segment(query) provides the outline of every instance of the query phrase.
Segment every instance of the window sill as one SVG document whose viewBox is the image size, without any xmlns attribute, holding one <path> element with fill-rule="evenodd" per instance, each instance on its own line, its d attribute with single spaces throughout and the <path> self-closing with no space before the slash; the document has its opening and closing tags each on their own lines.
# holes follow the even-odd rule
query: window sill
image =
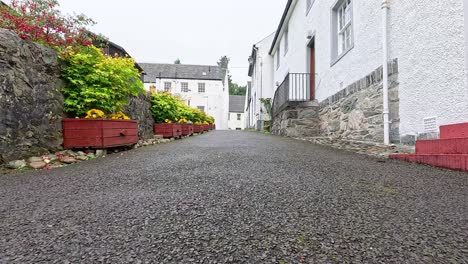
<svg viewBox="0 0 468 264">
<path fill-rule="evenodd" d="M 354 48 L 354 42 L 348 49 L 343 52 L 338 56 L 336 58 L 332 59 L 330 67 L 332 67 L 336 64 L 345 56 Z"/>
</svg>

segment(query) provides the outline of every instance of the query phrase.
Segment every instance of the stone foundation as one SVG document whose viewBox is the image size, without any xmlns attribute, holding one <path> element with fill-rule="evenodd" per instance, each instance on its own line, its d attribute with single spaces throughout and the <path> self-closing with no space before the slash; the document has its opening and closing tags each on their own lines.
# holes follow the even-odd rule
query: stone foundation
<svg viewBox="0 0 468 264">
<path fill-rule="evenodd" d="M 319 104 L 315 101 L 311 102 L 301 103 L 289 103 L 289 105 L 274 118 L 272 127 L 271 128 L 271 132 L 276 135 L 291 137 L 309 137 L 318 136 L 320 133 L 320 121 L 318 117 L 319 111 Z"/>
<path fill-rule="evenodd" d="M 293 105 L 287 107 L 280 113 L 275 118 L 272 132 L 277 135 L 293 137 L 327 137 L 333 139 L 337 139 L 376 142 L 383 142 L 383 137 L 384 133 L 383 126 L 383 73 L 382 66 L 365 77 L 349 86 L 318 104 L 312 102 Z M 390 129 L 390 134 L 391 142 L 400 143 L 399 123 L 400 125 L 399 112 L 399 103 L 398 62 L 394 59 L 389 65 L 389 118 L 391 122 Z"/>
</svg>

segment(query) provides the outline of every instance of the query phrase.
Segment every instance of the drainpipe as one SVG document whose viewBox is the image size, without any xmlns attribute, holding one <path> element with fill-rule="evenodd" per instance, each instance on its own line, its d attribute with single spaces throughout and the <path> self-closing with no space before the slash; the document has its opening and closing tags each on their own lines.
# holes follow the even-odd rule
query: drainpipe
<svg viewBox="0 0 468 264">
<path fill-rule="evenodd" d="M 384 144 L 389 146 L 390 142 L 390 132 L 389 111 L 389 105 L 388 92 L 389 86 L 388 77 L 389 73 L 388 68 L 388 16 L 389 4 L 388 0 L 382 0 L 382 15 L 383 29 L 382 27 L 383 33 L 383 69 L 383 107 L 384 129 Z"/>
</svg>

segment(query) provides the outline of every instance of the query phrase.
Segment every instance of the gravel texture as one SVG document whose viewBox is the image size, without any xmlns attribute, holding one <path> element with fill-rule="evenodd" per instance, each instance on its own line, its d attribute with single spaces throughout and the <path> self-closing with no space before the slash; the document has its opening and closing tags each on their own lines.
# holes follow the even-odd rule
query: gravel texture
<svg viewBox="0 0 468 264">
<path fill-rule="evenodd" d="M 249 132 L 214 132 L 164 145 L 152 146 L 81 163 L 50 171 L 26 172 L 21 174 L 0 176 L 0 263 L 361 263 L 468 263 L 468 174 L 393 161 L 380 160 L 295 140 Z"/>
</svg>

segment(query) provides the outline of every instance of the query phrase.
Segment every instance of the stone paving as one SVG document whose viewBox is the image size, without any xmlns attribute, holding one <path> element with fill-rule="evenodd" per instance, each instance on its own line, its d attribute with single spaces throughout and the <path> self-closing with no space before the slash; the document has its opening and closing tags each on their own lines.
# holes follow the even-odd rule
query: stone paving
<svg viewBox="0 0 468 264">
<path fill-rule="evenodd" d="M 48 171 L 33 171 L 0 177 L 0 263 L 320 263 L 466 263 L 468 259 L 468 174 L 358 155 L 302 141 L 250 132 L 231 131 L 221 132 L 217 131 L 185 140 L 133 150 Z"/>
</svg>

